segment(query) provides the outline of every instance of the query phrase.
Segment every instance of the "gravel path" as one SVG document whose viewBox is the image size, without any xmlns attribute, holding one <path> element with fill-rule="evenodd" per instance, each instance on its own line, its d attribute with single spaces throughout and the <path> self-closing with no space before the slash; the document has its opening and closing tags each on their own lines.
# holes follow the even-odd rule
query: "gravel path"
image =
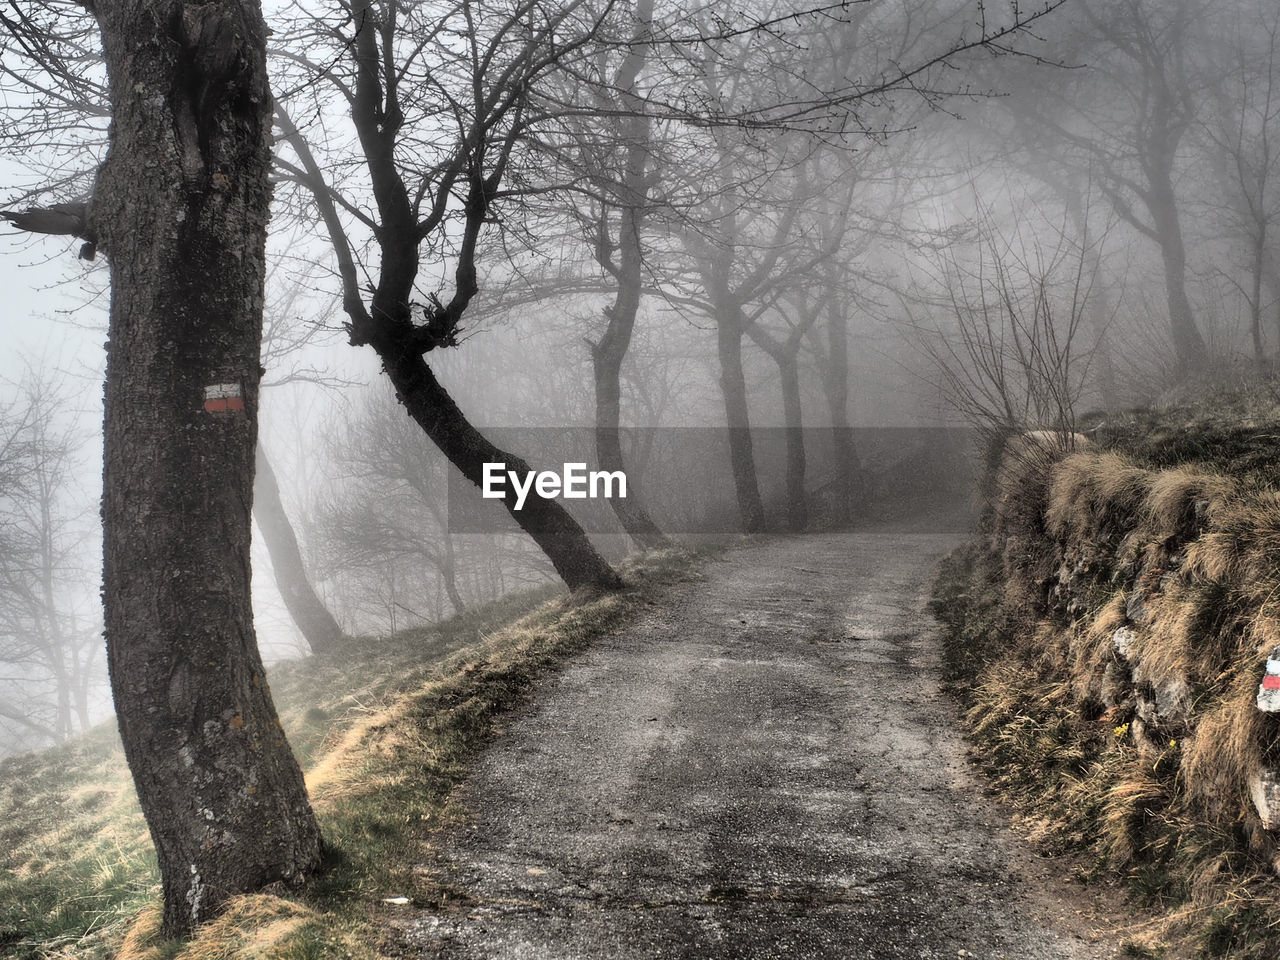
<svg viewBox="0 0 1280 960">
<path fill-rule="evenodd" d="M 953 707 L 941 693 L 935 627 L 923 608 L 936 563 L 955 537 L 859 533 L 771 540 L 734 550 L 632 627 L 597 644 L 544 684 L 532 705 L 514 714 L 458 797 L 470 816 L 437 837 L 440 860 L 423 867 L 466 894 L 456 908 L 418 914 L 404 925 L 410 954 L 446 958 L 591 958 L 726 958 L 1082 958 L 1117 957 L 1091 899 L 1022 847 L 966 762 Z"/>
</svg>

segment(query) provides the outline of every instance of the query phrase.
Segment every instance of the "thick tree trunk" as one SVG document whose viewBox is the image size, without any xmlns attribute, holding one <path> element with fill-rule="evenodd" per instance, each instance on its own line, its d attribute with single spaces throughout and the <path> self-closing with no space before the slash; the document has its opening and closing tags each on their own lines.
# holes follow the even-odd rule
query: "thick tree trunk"
<svg viewBox="0 0 1280 960">
<path fill-rule="evenodd" d="M 257 444 L 253 512 L 269 555 L 276 584 L 291 618 L 305 639 L 313 653 L 324 655 L 342 648 L 344 636 L 335 619 L 316 593 L 307 575 L 294 529 L 284 508 L 275 474 L 262 446 Z"/>
<path fill-rule="evenodd" d="M 280 880 L 297 881 L 318 866 L 322 843 L 297 764 L 285 740 L 266 683 L 251 618 L 249 551 L 270 157 L 271 102 L 265 74 L 265 28 L 255 4 L 220 0 L 200 5 L 161 0 L 96 0 L 95 9 L 103 37 L 113 113 L 110 149 L 95 188 L 93 225 L 109 256 L 112 293 L 105 392 L 104 599 L 108 662 L 124 749 L 156 848 L 163 882 L 165 932 L 176 936 L 214 915 L 229 897 Z"/>
<path fill-rule="evenodd" d="M 742 354 L 743 329 L 736 310 L 722 308 L 717 311 L 717 340 L 720 371 L 720 385 L 725 407 L 732 476 L 745 533 L 763 532 L 765 518 L 755 467 Z"/>
<path fill-rule="evenodd" d="M 374 343 L 401 402 L 413 418 L 462 475 L 478 487 L 483 484 L 483 467 L 486 462 L 505 462 L 506 468 L 523 474 L 531 469 L 525 461 L 498 448 L 470 423 L 423 358 L 404 348 L 385 348 L 383 339 Z M 516 495 L 508 483 L 505 504 L 518 525 L 535 540 L 571 591 L 581 588 L 618 589 L 623 585 L 620 577 L 600 555 L 578 523 L 557 501 L 540 497 L 532 489 L 521 510 L 516 510 Z"/>
</svg>

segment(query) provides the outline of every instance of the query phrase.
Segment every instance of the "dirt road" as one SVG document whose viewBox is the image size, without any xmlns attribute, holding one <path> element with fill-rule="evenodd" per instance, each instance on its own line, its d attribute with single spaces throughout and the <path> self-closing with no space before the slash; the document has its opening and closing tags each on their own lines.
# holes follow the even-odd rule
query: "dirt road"
<svg viewBox="0 0 1280 960">
<path fill-rule="evenodd" d="M 452 958 L 637 958 L 1009 958 L 1098 958 L 1118 955 L 1088 920 L 1090 900 L 1014 839 L 966 761 L 952 706 L 941 693 L 935 629 L 923 607 L 936 562 L 956 539 L 916 534 L 843 534 L 776 540 L 737 549 L 707 568 L 705 580 L 678 590 L 669 605 L 594 647 L 545 684 L 534 703 L 512 717 L 503 736 L 486 752 L 460 798 L 471 812 L 466 824 L 439 836 L 440 861 L 425 866 L 468 894 L 459 909 L 422 914 L 410 922 L 409 946 L 418 956 Z"/>
</svg>

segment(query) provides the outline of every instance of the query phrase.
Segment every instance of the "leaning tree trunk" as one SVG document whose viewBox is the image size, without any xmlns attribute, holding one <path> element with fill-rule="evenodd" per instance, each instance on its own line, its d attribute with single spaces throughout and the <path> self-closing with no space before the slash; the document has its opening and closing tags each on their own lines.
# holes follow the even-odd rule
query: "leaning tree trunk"
<svg viewBox="0 0 1280 960">
<path fill-rule="evenodd" d="M 258 444 L 256 451 L 256 476 L 254 486 L 253 512 L 269 555 L 277 587 L 293 622 L 302 634 L 313 653 L 324 655 L 342 648 L 344 636 L 340 627 L 313 587 L 307 575 L 294 529 L 284 508 L 275 474 L 262 446 Z"/>
<path fill-rule="evenodd" d="M 505 468 L 523 474 L 531 470 L 527 462 L 498 448 L 472 425 L 422 357 L 406 345 L 398 344 L 393 335 L 373 341 L 386 371 L 407 411 L 462 475 L 479 488 L 483 483 L 485 462 L 504 462 Z M 531 491 L 521 510 L 515 509 L 516 493 L 507 484 L 505 505 L 518 525 L 539 545 L 569 589 L 589 588 L 616 589 L 622 586 L 621 578 L 599 554 L 581 527 L 561 504 Z"/>
<path fill-rule="evenodd" d="M 113 115 L 109 150 L 95 189 L 92 224 L 109 257 L 112 294 L 105 391 L 103 524 L 105 625 L 111 682 L 125 753 L 157 852 L 163 883 L 165 932 L 174 937 L 214 915 L 229 897 L 281 880 L 297 881 L 320 863 L 321 840 L 298 766 L 285 740 L 265 680 L 252 622 L 249 552 L 271 139 L 271 101 L 265 70 L 265 27 L 256 4 L 233 0 L 185 4 L 176 0 L 97 0 L 94 7 L 103 37 Z"/>
<path fill-rule="evenodd" d="M 725 407 L 732 476 L 745 533 L 763 532 L 765 516 L 756 474 L 742 355 L 743 330 L 737 311 L 722 308 L 717 311 L 717 339 L 720 370 L 720 385 Z"/>
<path fill-rule="evenodd" d="M 381 222 L 376 230 L 381 259 L 379 277 L 367 306 L 344 228 L 318 163 L 290 120 L 282 114 L 280 122 L 308 174 L 316 203 L 335 243 L 352 346 L 373 346 L 401 403 L 456 468 L 473 484 L 481 486 L 485 462 L 505 462 L 508 470 L 527 471 L 529 465 L 492 445 L 468 420 L 437 378 L 424 357 L 431 349 L 457 344 L 458 323 L 479 286 L 475 261 L 478 237 L 491 218 L 491 206 L 507 162 L 502 159 L 484 177 L 468 160 L 462 231 L 455 268 L 456 287 L 447 306 L 437 298 L 425 325 L 414 326 L 412 306 L 424 228 L 396 160 L 396 138 L 406 115 L 396 97 L 396 84 L 384 72 L 395 59 L 381 47 L 393 33 L 394 4 L 383 23 L 370 0 L 355 0 L 349 10 L 358 27 L 350 50 L 356 75 L 351 107 Z M 532 495 L 518 511 L 516 495 L 508 485 L 505 503 L 516 523 L 537 542 L 569 588 L 620 589 L 622 580 L 597 551 L 577 521 L 556 501 Z M 467 157 L 486 155 L 488 130 L 477 126 L 468 134 Z"/>
</svg>

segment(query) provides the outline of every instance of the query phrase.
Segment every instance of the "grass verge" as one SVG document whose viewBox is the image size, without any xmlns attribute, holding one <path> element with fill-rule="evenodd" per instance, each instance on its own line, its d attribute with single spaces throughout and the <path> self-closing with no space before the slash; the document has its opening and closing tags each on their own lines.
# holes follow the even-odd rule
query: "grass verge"
<svg viewBox="0 0 1280 960">
<path fill-rule="evenodd" d="M 283 724 L 303 766 L 328 848 L 325 870 L 300 891 L 278 890 L 235 899 L 222 918 L 202 928 L 191 941 L 171 942 L 159 938 L 158 876 L 148 836 L 112 723 L 59 748 L 0 761 L 0 954 L 22 960 L 53 956 L 139 960 L 226 960 L 255 957 L 289 960 L 344 960 L 377 956 L 386 945 L 384 925 L 393 898 L 426 905 L 448 895 L 415 868 L 423 859 L 424 835 L 446 813 L 448 796 L 493 731 L 495 717 L 523 699 L 539 675 L 653 604 L 665 586 L 697 576 L 698 556 L 672 551 L 643 556 L 624 566 L 628 589 L 616 594 L 571 598 L 547 589 L 514 596 L 427 629 L 354 643 L 349 655 L 283 664 L 270 677 Z"/>
</svg>

